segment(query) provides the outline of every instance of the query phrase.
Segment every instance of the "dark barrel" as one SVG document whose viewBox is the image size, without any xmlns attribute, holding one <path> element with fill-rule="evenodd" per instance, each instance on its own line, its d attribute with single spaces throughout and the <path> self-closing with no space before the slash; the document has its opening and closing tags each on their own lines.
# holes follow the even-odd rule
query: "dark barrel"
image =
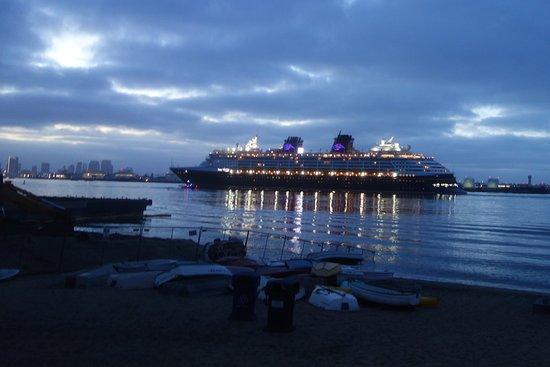
<svg viewBox="0 0 550 367">
<path fill-rule="evenodd" d="M 255 307 L 257 296 L 257 290 L 259 283 L 259 276 L 255 273 L 244 272 L 233 275 L 232 282 L 234 291 L 233 296 L 233 301 L 232 312 L 230 318 L 231 320 L 252 321 L 256 319 L 255 311 Z"/>
<path fill-rule="evenodd" d="M 294 279 L 272 279 L 267 284 L 265 289 L 268 312 L 267 327 L 263 330 L 271 332 L 290 332 L 294 330 L 293 316 L 295 297 L 299 290 L 299 282 Z"/>
</svg>

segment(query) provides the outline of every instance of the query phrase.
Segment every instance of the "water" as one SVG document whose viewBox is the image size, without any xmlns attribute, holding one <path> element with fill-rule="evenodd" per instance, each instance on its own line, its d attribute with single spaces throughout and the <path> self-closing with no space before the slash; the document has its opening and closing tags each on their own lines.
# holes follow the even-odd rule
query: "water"
<svg viewBox="0 0 550 367">
<path fill-rule="evenodd" d="M 202 191 L 184 190 L 175 184 L 28 180 L 15 180 L 17 185 L 39 195 L 61 195 L 111 197 L 150 198 L 154 204 L 148 209 L 147 214 L 171 214 L 171 218 L 150 218 L 147 223 L 153 226 L 200 226 L 253 229 L 288 235 L 294 241 L 301 239 L 344 242 L 359 245 L 376 250 L 376 261 L 379 267 L 395 271 L 399 276 L 508 288 L 550 292 L 550 195 L 514 195 L 477 193 L 463 196 L 416 197 L 384 196 L 368 193 L 331 193 L 238 190 Z"/>
</svg>

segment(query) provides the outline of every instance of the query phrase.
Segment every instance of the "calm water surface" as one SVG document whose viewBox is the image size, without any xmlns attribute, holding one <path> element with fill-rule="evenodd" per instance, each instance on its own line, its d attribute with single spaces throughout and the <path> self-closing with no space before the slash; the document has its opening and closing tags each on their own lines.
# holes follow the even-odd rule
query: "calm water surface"
<svg viewBox="0 0 550 367">
<path fill-rule="evenodd" d="M 463 196 L 415 197 L 385 196 L 369 193 L 331 193 L 233 190 L 205 191 L 183 190 L 176 184 L 99 182 L 37 180 L 15 180 L 15 184 L 39 195 L 60 195 L 106 197 L 151 198 L 154 204 L 148 209 L 147 214 L 171 214 L 170 218 L 150 218 L 147 223 L 153 226 L 201 226 L 254 229 L 287 235 L 294 240 L 302 239 L 353 243 L 376 250 L 378 267 L 395 271 L 400 276 L 550 292 L 550 195 L 471 194 Z"/>
</svg>

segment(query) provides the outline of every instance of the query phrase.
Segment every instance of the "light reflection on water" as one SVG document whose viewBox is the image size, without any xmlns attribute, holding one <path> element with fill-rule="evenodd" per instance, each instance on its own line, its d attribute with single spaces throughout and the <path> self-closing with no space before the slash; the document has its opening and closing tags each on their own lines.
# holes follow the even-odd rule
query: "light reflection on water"
<svg viewBox="0 0 550 367">
<path fill-rule="evenodd" d="M 171 218 L 152 218 L 147 221 L 152 225 L 197 226 L 254 229 L 288 235 L 290 244 L 297 245 L 298 239 L 344 242 L 361 245 L 377 251 L 376 259 L 381 268 L 387 268 L 406 276 L 524 289 L 550 290 L 550 196 L 538 195 L 471 194 L 463 196 L 448 196 L 420 197 L 376 194 L 363 192 L 323 192 L 233 190 L 205 191 L 184 190 L 174 184 L 161 184 L 27 180 L 25 186 L 18 179 L 15 183 L 37 194 L 118 197 L 145 197 L 153 199 L 153 205 L 147 212 L 151 214 L 172 214 Z"/>
</svg>

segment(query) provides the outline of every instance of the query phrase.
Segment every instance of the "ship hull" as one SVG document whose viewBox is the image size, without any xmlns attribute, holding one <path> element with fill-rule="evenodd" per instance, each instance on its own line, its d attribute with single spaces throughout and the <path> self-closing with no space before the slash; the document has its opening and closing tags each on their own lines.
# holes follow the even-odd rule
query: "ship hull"
<svg viewBox="0 0 550 367">
<path fill-rule="evenodd" d="M 396 192 L 455 194 L 464 194 L 465 192 L 456 186 L 455 176 L 451 174 L 441 174 L 426 176 L 404 177 L 375 177 L 371 176 L 365 177 L 338 176 L 265 175 L 231 174 L 227 172 L 206 170 L 182 167 L 184 168 L 170 168 L 188 187 L 211 189 L 274 189 L 313 190 L 345 190 L 375 192 Z M 448 187 L 440 186 L 447 183 Z M 440 184 L 439 188 L 433 184 Z"/>
</svg>

